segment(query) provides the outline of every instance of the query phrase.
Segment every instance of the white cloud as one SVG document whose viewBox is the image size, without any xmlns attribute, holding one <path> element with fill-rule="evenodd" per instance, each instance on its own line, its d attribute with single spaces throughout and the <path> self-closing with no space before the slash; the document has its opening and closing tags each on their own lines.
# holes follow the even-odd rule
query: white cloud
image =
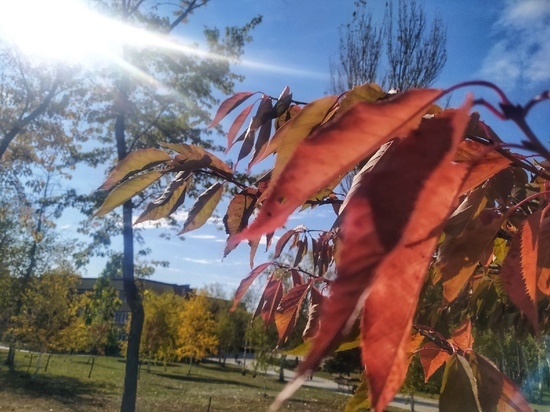
<svg viewBox="0 0 550 412">
<path fill-rule="evenodd" d="M 196 235 L 185 235 L 188 237 L 193 239 L 210 240 L 217 240 L 217 237 L 214 235 L 202 235 L 198 234 Z"/>
<path fill-rule="evenodd" d="M 487 56 L 483 61 L 480 73 L 483 78 L 489 79 L 505 89 L 525 85 L 533 86 L 550 81 L 550 24 L 550 3 L 546 0 L 514 0 L 505 2 L 499 18 L 494 25 L 495 36 L 498 40 L 493 44 Z"/>
<path fill-rule="evenodd" d="M 207 259 L 197 259 L 193 258 L 183 257 L 182 260 L 185 261 L 193 263 L 202 264 L 207 264 L 209 265 L 215 263 L 219 263 L 219 260 Z"/>
</svg>

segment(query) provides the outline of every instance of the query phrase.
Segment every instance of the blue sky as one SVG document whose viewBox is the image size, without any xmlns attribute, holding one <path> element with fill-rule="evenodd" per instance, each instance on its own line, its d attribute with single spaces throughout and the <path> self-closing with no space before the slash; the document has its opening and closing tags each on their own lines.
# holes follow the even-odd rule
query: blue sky
<svg viewBox="0 0 550 412">
<path fill-rule="evenodd" d="M 258 14 L 263 15 L 263 22 L 253 33 L 254 41 L 246 47 L 243 64 L 235 67 L 235 71 L 246 76 L 245 81 L 237 85 L 237 91 L 262 91 L 276 97 L 285 86 L 289 86 L 297 100 L 310 101 L 323 96 L 329 90 L 329 59 L 337 54 L 338 42 L 338 27 L 350 20 L 354 1 L 320 0 L 213 0 L 208 6 L 197 11 L 179 35 L 200 41 L 203 26 L 242 25 Z M 500 85 L 514 102 L 524 103 L 536 94 L 550 87 L 550 0 L 507 1 L 485 0 L 420 0 L 429 16 L 440 15 L 448 28 L 447 63 L 434 86 L 445 87 L 467 80 L 490 80 Z M 153 253 L 149 258 L 170 261 L 170 268 L 157 270 L 152 279 L 200 287 L 215 282 L 223 283 L 229 290 L 234 289 L 248 272 L 248 249 L 243 243 L 222 262 L 225 234 L 218 219 L 212 219 L 205 227 L 185 235 L 185 241 L 179 241 L 175 235 L 169 240 L 158 237 L 162 229 L 147 229 L 145 237 Z M 327 228 L 334 217 L 331 207 L 295 215 L 287 224 L 288 229 L 303 224 L 313 229 Z M 533 111 L 530 120 L 543 141 L 549 141 L 548 103 L 540 105 Z M 493 117 L 483 112 L 482 117 L 505 139 L 516 139 L 520 136 L 511 125 L 501 123 Z M 80 189 L 90 191 L 99 186 L 104 174 L 99 169 L 76 178 Z M 382 18 L 384 0 L 371 0 L 370 4 L 376 17 Z M 87 271 L 86 276 L 95 276 L 101 269 L 102 262 L 96 261 Z M 63 233 L 71 234 L 72 221 L 62 221 L 59 226 Z M 268 259 L 269 255 L 259 250 L 256 259 L 256 265 Z M 453 104 L 459 104 L 464 92 L 453 94 Z M 232 150 L 227 157 L 234 160 L 236 154 Z M 476 96 L 483 92 L 475 88 Z M 188 199 L 185 205 L 188 209 L 191 205 Z M 483 93 L 492 100 L 494 95 Z"/>
</svg>

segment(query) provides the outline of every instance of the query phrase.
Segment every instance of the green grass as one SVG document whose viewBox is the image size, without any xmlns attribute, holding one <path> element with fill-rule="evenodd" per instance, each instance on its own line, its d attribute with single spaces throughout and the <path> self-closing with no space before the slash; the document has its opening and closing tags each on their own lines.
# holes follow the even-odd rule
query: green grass
<svg viewBox="0 0 550 412">
<path fill-rule="evenodd" d="M 34 380 L 26 373 L 31 354 L 19 352 L 16 357 L 16 374 L 10 374 L 4 364 L 6 352 L 0 351 L 0 412 L 33 411 L 115 411 L 119 409 L 124 372 L 124 362 L 121 358 L 97 357 L 92 377 L 88 379 L 89 366 L 87 356 L 53 355 L 50 361 L 47 372 L 41 370 Z M 143 366 L 140 375 L 137 406 L 138 412 L 157 411 L 167 412 L 174 411 L 207 411 L 210 402 L 210 411 L 261 411 L 266 409 L 283 386 L 273 376 L 253 378 L 250 373 L 243 377 L 239 369 L 230 365 L 222 367 L 214 363 L 205 363 L 193 367 L 191 375 L 187 375 L 188 365 L 173 364 L 165 372 L 163 366 L 152 366 L 150 372 Z M 332 391 L 303 387 L 283 406 L 286 411 L 342 411 L 348 397 Z M 33 373 L 36 360 L 35 355 L 29 372 Z M 47 362 L 44 356 L 43 365 Z"/>
</svg>

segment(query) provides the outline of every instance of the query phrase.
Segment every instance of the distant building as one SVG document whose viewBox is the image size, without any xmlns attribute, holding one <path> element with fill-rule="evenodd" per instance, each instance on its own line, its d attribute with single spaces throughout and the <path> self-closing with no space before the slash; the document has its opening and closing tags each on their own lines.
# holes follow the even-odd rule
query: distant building
<svg viewBox="0 0 550 412">
<path fill-rule="evenodd" d="M 168 292 L 172 292 L 180 296 L 185 296 L 194 291 L 188 284 L 180 285 L 166 283 L 145 279 L 136 279 L 136 283 L 139 289 L 144 290 L 148 290 L 160 294 Z M 130 308 L 127 302 L 122 278 L 115 278 L 111 280 L 114 289 L 118 292 L 118 296 L 122 303 L 120 308 L 115 314 L 115 325 L 119 327 L 123 330 L 130 314 Z M 81 278 L 77 288 L 80 293 L 92 291 L 97 279 L 98 278 Z"/>
</svg>

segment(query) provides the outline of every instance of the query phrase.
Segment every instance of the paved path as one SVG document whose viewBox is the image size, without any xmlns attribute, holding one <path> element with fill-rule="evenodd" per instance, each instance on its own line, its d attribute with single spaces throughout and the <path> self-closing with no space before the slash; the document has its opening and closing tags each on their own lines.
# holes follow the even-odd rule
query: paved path
<svg viewBox="0 0 550 412">
<path fill-rule="evenodd" d="M 330 390 L 349 396 L 348 392 L 343 392 L 333 380 L 318 377 L 314 375 L 312 380 L 306 380 L 303 385 L 305 386 L 314 387 Z M 437 400 L 415 397 L 415 412 L 438 412 L 439 410 Z M 390 406 L 401 408 L 406 411 L 410 411 L 410 398 L 405 395 L 398 394 L 390 404 Z M 285 379 L 292 380 L 295 376 L 295 372 L 286 368 L 284 371 Z M 276 367 L 267 370 L 267 374 L 271 376 L 279 376 L 279 369 Z M 247 359 L 246 365 L 247 371 L 253 368 L 253 359 Z M 231 358 L 227 358 L 226 363 L 236 365 L 235 359 Z M 212 358 L 211 360 L 217 361 L 217 358 Z M 242 363 L 237 364 L 242 366 Z"/>
</svg>

